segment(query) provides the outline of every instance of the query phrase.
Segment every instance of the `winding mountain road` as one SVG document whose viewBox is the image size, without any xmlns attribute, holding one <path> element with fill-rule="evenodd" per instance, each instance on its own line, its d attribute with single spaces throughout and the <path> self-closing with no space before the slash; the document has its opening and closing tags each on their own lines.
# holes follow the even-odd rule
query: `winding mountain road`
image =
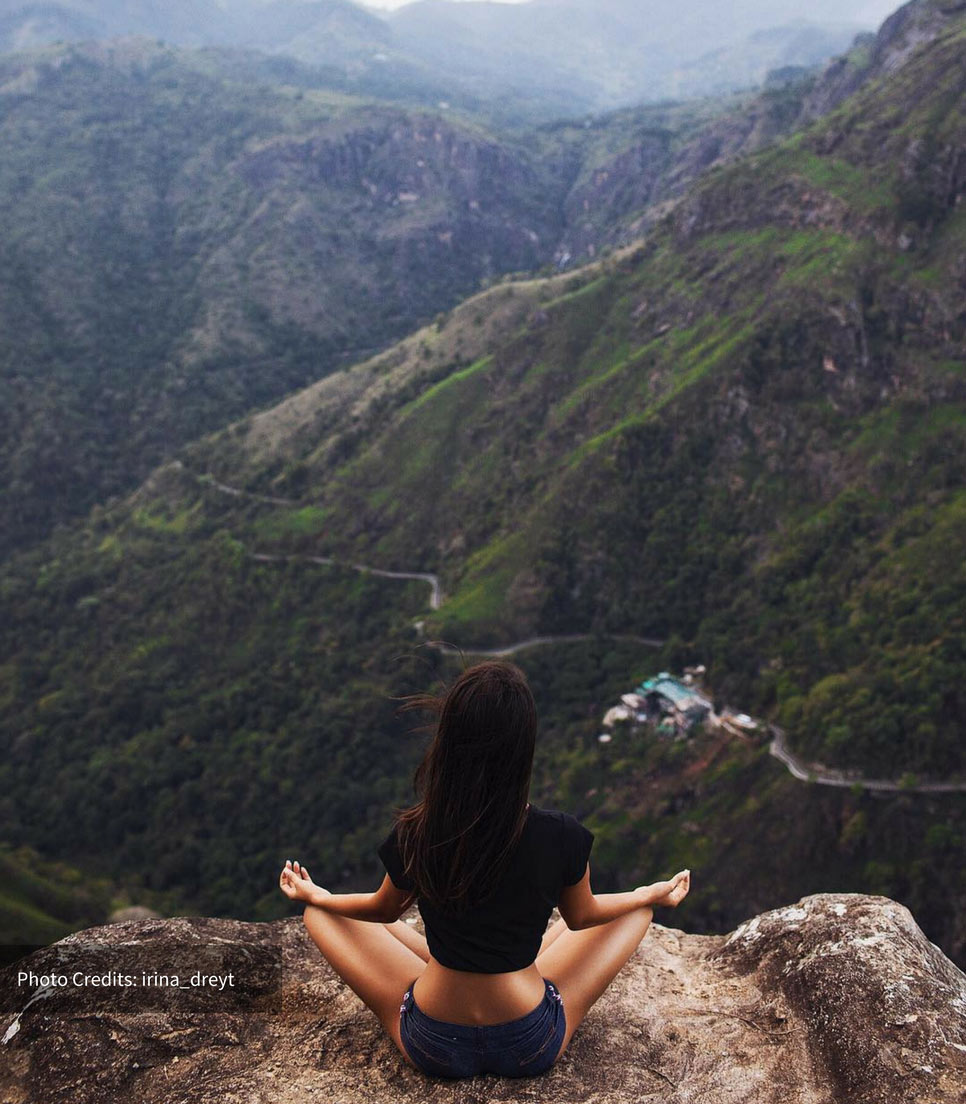
<svg viewBox="0 0 966 1104">
<path fill-rule="evenodd" d="M 536 636 L 507 645 L 488 648 L 467 647 L 461 649 L 445 643 L 433 642 L 430 646 L 446 654 L 457 654 L 461 651 L 472 655 L 494 657 L 507 657 L 532 648 L 556 644 L 582 642 L 602 637 L 612 640 L 637 643 L 647 647 L 656 648 L 663 647 L 665 641 L 659 639 L 643 637 L 627 634 L 600 634 L 585 633 L 581 634 L 565 634 Z"/>
<path fill-rule="evenodd" d="M 773 724 L 769 729 L 772 735 L 768 753 L 782 763 L 792 776 L 800 781 L 839 788 L 860 787 L 869 791 L 921 794 L 966 793 L 966 782 L 907 782 L 868 778 L 845 771 L 807 763 L 796 756 L 787 746 L 785 733 Z M 306 562 L 326 566 L 341 566 L 363 573 L 390 579 L 425 582 L 431 589 L 429 605 L 432 611 L 439 610 L 444 599 L 439 577 L 435 573 L 390 571 L 359 563 L 344 563 L 332 557 L 281 555 L 252 552 L 251 558 L 259 562 Z M 458 647 L 444 642 L 426 642 L 430 646 L 444 654 L 498 657 L 508 657 L 532 648 L 565 643 L 575 643 L 595 639 L 594 633 L 533 636 L 523 640 L 495 647 Z M 299 506 L 303 504 L 295 500 L 259 495 L 222 483 L 209 474 L 199 475 L 189 472 L 180 462 L 176 462 L 181 469 L 194 476 L 197 481 L 223 494 L 275 505 Z M 623 634 L 602 634 L 608 639 L 637 643 L 645 647 L 660 648 L 666 643 L 660 639 Z"/>
<path fill-rule="evenodd" d="M 781 762 L 796 779 L 839 788 L 859 787 L 873 791 L 925 794 L 952 793 L 966 793 L 966 782 L 926 782 L 918 783 L 866 778 L 850 772 L 807 763 L 795 756 L 786 745 L 784 732 L 775 726 L 771 726 L 772 739 L 769 745 L 769 753 Z"/>
<path fill-rule="evenodd" d="M 425 582 L 431 589 L 429 606 L 433 610 L 438 610 L 442 603 L 442 591 L 438 576 L 431 573 L 390 571 L 358 563 L 348 563 L 329 557 L 306 555 L 301 556 L 260 553 L 252 553 L 251 558 L 256 561 L 265 563 L 278 562 L 304 562 L 326 566 L 339 566 L 365 574 L 397 580 L 408 580 Z"/>
</svg>

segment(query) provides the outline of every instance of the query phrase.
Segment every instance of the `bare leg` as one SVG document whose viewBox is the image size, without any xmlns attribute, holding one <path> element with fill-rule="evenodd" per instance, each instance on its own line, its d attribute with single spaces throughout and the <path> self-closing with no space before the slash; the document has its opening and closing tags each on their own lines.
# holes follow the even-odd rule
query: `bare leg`
<svg viewBox="0 0 966 1104">
<path fill-rule="evenodd" d="M 427 964 L 431 956 L 425 936 L 414 927 L 400 920 L 390 924 L 384 925 L 391 935 L 413 951 Z"/>
<path fill-rule="evenodd" d="M 563 999 L 566 1018 L 566 1031 L 560 1054 L 565 1050 L 573 1034 L 591 1007 L 602 994 L 639 945 L 649 927 L 653 914 L 651 908 L 643 907 L 608 923 L 579 931 L 565 930 L 554 938 L 550 946 L 538 955 L 536 962 L 541 974 L 555 984 Z"/>
<path fill-rule="evenodd" d="M 562 918 L 558 918 L 547 930 L 544 935 L 538 953 L 538 957 L 568 929 L 566 923 Z"/>
<path fill-rule="evenodd" d="M 388 925 L 355 920 L 329 913 L 314 906 L 306 906 L 303 918 L 307 929 L 314 942 L 331 967 L 376 1015 L 404 1058 L 409 1061 L 400 1039 L 399 1022 L 400 1003 L 407 988 L 425 969 L 425 961 L 387 929 Z"/>
</svg>

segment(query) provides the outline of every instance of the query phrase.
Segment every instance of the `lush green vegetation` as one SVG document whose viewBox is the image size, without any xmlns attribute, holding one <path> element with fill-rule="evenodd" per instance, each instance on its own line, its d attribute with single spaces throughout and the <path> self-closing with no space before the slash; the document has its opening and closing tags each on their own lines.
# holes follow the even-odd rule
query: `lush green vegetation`
<svg viewBox="0 0 966 1104">
<path fill-rule="evenodd" d="M 131 42 L 57 47 L 0 60 L 0 132 L 6 152 L 0 171 L 0 292 L 0 555 L 46 536 L 57 523 L 83 515 L 94 504 L 127 492 L 182 444 L 381 348 L 504 273 L 547 268 L 559 257 L 586 258 L 637 233 L 715 157 L 726 159 L 792 128 L 807 87 L 727 100 L 644 107 L 588 121 L 495 132 L 486 116 L 346 95 L 316 72 L 313 83 L 299 66 L 215 51 L 179 51 L 150 42 Z"/>
<path fill-rule="evenodd" d="M 92 878 L 87 874 L 62 862 L 45 861 L 32 849 L 25 847 L 14 848 L 0 843 L 0 947 L 30 944 L 43 945 L 60 938 L 77 929 L 105 922 L 113 905 L 119 904 L 124 898 L 105 880 Z"/>
</svg>

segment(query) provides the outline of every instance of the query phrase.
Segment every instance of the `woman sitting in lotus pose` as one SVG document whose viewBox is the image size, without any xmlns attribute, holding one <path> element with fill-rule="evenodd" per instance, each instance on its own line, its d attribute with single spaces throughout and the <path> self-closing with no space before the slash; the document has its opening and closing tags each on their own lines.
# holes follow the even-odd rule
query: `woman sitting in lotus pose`
<svg viewBox="0 0 966 1104">
<path fill-rule="evenodd" d="M 287 860 L 279 884 L 288 898 L 306 902 L 304 924 L 327 962 L 376 1015 L 406 1061 L 431 1077 L 467 1077 L 485 1073 L 521 1077 L 546 1072 L 565 1050 L 576 1028 L 642 940 L 657 905 L 676 907 L 689 892 L 690 872 L 626 893 L 593 894 L 588 860 L 594 836 L 571 815 L 541 809 L 527 802 L 537 726 L 534 700 L 523 673 L 510 662 L 485 662 L 465 670 L 442 699 L 421 698 L 411 704 L 438 712 L 435 735 L 415 776 L 418 803 L 400 814 L 379 852 L 388 874 L 372 894 L 332 894 L 313 883 L 305 866 Z M 424 922 L 426 938 L 398 919 L 415 899 Z M 545 930 L 554 905 L 563 918 Z"/>
</svg>

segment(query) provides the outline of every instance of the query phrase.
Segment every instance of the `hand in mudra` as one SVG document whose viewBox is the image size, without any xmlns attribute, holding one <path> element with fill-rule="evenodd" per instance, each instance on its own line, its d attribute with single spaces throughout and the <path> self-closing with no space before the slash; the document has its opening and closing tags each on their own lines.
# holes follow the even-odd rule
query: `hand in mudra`
<svg viewBox="0 0 966 1104">
<path fill-rule="evenodd" d="M 313 882 L 307 868 L 296 861 L 287 860 L 280 874 L 279 885 L 282 892 L 290 899 L 310 901 L 321 892 L 325 892 Z"/>
<path fill-rule="evenodd" d="M 641 887 L 656 890 L 663 890 L 661 896 L 656 898 L 653 903 L 658 906 L 675 908 L 688 894 L 690 887 L 690 870 L 685 870 L 676 874 L 669 881 L 658 883 L 652 887 Z"/>
</svg>

